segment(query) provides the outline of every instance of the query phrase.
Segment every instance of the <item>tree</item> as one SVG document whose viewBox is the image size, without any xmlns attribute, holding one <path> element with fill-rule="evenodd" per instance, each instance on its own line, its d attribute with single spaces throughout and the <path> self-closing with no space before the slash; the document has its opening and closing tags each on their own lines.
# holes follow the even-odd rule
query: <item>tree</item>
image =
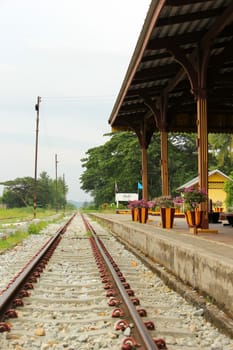
<svg viewBox="0 0 233 350">
<path fill-rule="evenodd" d="M 3 192 L 3 199 L 2 197 L 3 203 L 5 203 L 9 208 L 16 207 L 22 207 L 32 205 L 32 200 L 33 196 L 32 196 L 34 185 L 34 179 L 30 177 L 26 177 L 22 178 L 17 178 L 14 180 L 4 182 L 0 183 L 6 187 Z"/>
<path fill-rule="evenodd" d="M 222 171 L 226 173 L 229 173 L 233 166 L 233 159 L 232 155 L 233 147 L 233 135 L 229 134 L 209 134 L 209 150 L 210 154 L 212 154 L 215 161 L 215 168 L 217 168 Z"/>
<path fill-rule="evenodd" d="M 137 137 L 134 133 L 126 132 L 112 134 L 111 139 L 103 145 L 91 149 L 86 152 L 86 158 L 81 159 L 82 165 L 85 170 L 80 178 L 82 189 L 90 193 L 94 199 L 96 206 L 98 206 L 105 202 L 111 203 L 115 201 L 114 186 L 116 180 L 120 193 L 137 192 L 137 182 L 141 180 L 141 149 Z M 170 178 L 170 188 L 171 192 L 175 192 L 176 188 L 196 175 L 197 171 L 196 135 L 184 135 L 180 136 L 174 134 L 169 137 L 169 173 L 173 175 Z M 151 199 L 161 194 L 160 143 L 160 133 L 155 133 L 148 148 L 148 190 L 149 198 Z"/>
<path fill-rule="evenodd" d="M 18 207 L 33 206 L 34 190 L 34 179 L 31 177 L 24 177 L 22 178 L 17 178 L 13 180 L 2 182 L 1 184 L 5 186 L 2 198 L 2 202 L 9 208 Z M 37 205 L 44 208 L 51 207 L 55 208 L 56 200 L 56 195 L 58 200 L 58 207 L 60 208 L 65 206 L 66 202 L 66 195 L 68 191 L 68 186 L 64 182 L 63 178 L 58 178 L 57 183 L 57 194 L 56 189 L 55 180 L 51 179 L 46 172 L 42 172 L 39 177 L 37 181 Z"/>
<path fill-rule="evenodd" d="M 110 203 L 114 202 L 114 184 L 116 180 L 120 192 L 133 192 L 137 191 L 137 182 L 141 180 L 141 151 L 137 137 L 133 132 L 122 132 L 121 133 L 111 134 L 111 139 L 103 145 L 91 149 L 86 152 L 86 157 L 81 160 L 84 171 L 80 178 L 82 189 L 90 193 L 94 199 L 95 206 L 99 206 L 105 202 Z M 176 189 L 186 182 L 197 176 L 198 172 L 197 137 L 197 133 L 189 134 L 185 133 L 181 134 L 171 132 L 168 136 L 168 161 L 169 183 L 169 190 L 172 195 L 176 195 Z M 148 148 L 148 188 L 149 200 L 161 195 L 161 171 L 160 160 L 161 156 L 160 147 L 160 133 L 154 133 Z M 229 174 L 231 167 L 231 145 L 232 139 L 230 136 L 225 144 L 223 141 L 221 135 L 215 135 L 215 144 L 212 143 L 213 139 L 210 137 L 209 141 L 210 145 L 210 150 L 208 155 L 209 169 L 214 169 L 219 164 L 219 157 L 220 151 L 213 152 L 213 149 L 225 148 L 228 151 L 224 165 L 219 169 Z M 221 141 L 224 145 L 221 146 Z"/>
<path fill-rule="evenodd" d="M 53 180 L 51 179 L 50 178 L 46 172 L 45 171 L 40 174 L 40 176 L 37 182 L 37 206 L 45 208 L 49 206 L 53 207 L 52 203 L 53 197 L 52 186 Z"/>
<path fill-rule="evenodd" d="M 50 188 L 51 194 L 50 199 L 51 197 L 50 203 L 51 207 L 59 209 L 65 208 L 65 207 L 67 203 L 66 199 L 66 195 L 68 191 L 68 187 L 65 183 L 63 178 L 62 177 L 58 177 L 57 180 L 57 185 L 55 180 L 52 180 L 51 183 Z"/>
<path fill-rule="evenodd" d="M 115 201 L 114 184 L 116 179 L 120 192 L 133 192 L 137 191 L 137 181 L 141 179 L 141 154 L 139 145 L 135 134 L 123 132 L 124 133 L 117 133 L 112 135 L 111 139 L 101 146 L 90 149 L 86 152 L 86 158 L 81 159 L 82 167 L 86 169 L 80 178 L 81 182 L 81 188 L 85 191 L 89 192 L 94 199 L 95 205 L 100 206 L 103 202 L 111 203 Z"/>
<path fill-rule="evenodd" d="M 168 161 L 169 179 L 169 183 L 170 191 L 173 195 L 175 193 L 177 188 L 197 175 L 198 170 L 197 169 L 198 164 L 197 159 L 197 153 L 196 138 L 198 136 L 194 133 L 189 134 L 185 133 L 183 134 L 173 133 L 169 135 Z"/>
<path fill-rule="evenodd" d="M 232 211 L 233 209 L 233 171 L 232 171 L 229 176 L 231 180 L 226 181 L 224 185 L 224 190 L 225 190 L 227 194 L 225 202 L 226 206 L 229 211 Z"/>
</svg>

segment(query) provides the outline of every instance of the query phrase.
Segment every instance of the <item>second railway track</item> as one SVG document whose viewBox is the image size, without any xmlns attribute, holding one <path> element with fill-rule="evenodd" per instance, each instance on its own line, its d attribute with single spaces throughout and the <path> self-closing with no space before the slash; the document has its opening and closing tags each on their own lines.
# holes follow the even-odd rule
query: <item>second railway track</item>
<svg viewBox="0 0 233 350">
<path fill-rule="evenodd" d="M 0 350 L 47 350 L 52 349 L 59 350 L 63 349 L 76 350 L 92 350 L 105 349 L 118 350 L 122 348 L 124 339 L 130 339 L 134 328 L 133 322 L 120 330 L 115 330 L 121 319 L 112 317 L 114 307 L 109 307 L 108 303 L 113 297 L 107 297 L 108 283 L 103 281 L 90 245 L 90 234 L 86 232 L 81 216 L 77 215 L 72 221 L 37 282 L 33 283 L 33 287 L 30 291 L 30 297 L 23 298 L 24 305 L 16 308 L 19 317 L 5 320 L 9 325 L 11 331 L 0 333 Z M 177 294 L 164 285 L 160 279 L 137 258 L 123 247 L 119 242 L 95 222 L 90 222 L 94 228 L 120 269 L 128 284 L 128 289 L 133 290 L 135 298 L 140 300 L 140 305 L 135 308 L 145 309 L 147 315 L 143 318 L 143 322 L 152 322 L 156 329 L 149 331 L 154 339 L 165 339 L 168 350 L 175 350 L 220 349 L 233 350 L 233 341 L 221 333 L 201 317 L 201 310 L 197 310 L 190 305 Z M 125 349 L 130 349 L 126 342 Z M 139 345 L 131 348 L 140 349 Z"/>
</svg>

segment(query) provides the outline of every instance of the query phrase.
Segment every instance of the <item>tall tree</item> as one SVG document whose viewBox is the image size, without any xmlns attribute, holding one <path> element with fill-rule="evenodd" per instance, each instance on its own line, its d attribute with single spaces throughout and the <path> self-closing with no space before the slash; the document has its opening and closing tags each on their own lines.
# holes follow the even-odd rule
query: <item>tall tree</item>
<svg viewBox="0 0 233 350">
<path fill-rule="evenodd" d="M 232 211 L 233 209 L 233 171 L 229 174 L 230 180 L 226 181 L 224 185 L 224 190 L 225 190 L 227 194 L 226 199 L 225 201 L 226 205 L 228 211 Z"/>
<path fill-rule="evenodd" d="M 95 204 L 98 206 L 104 202 L 114 202 L 114 183 L 116 180 L 120 193 L 137 192 L 137 184 L 141 179 L 141 151 L 137 137 L 134 133 L 122 132 L 113 134 L 110 140 L 103 145 L 91 149 L 86 152 L 86 158 L 81 159 L 82 165 L 85 170 L 80 178 L 83 190 L 88 192 L 93 196 Z M 196 135 L 184 135 L 180 136 L 176 134 L 169 136 L 169 164 L 170 182 L 170 191 L 174 193 L 176 188 L 196 175 L 197 171 Z M 155 133 L 148 148 L 148 191 L 150 199 L 161 194 L 160 145 L 160 137 L 159 133 Z"/>
<path fill-rule="evenodd" d="M 169 161 L 168 165 L 169 173 L 169 179 L 170 191 L 173 195 L 177 188 L 197 175 L 197 159 L 196 134 L 189 134 L 185 133 L 183 134 L 173 133 L 169 135 L 169 140 L 168 157 Z"/>
<path fill-rule="evenodd" d="M 133 192 L 137 191 L 137 181 L 141 178 L 140 148 L 136 136 L 132 133 L 118 133 L 112 135 L 111 139 L 101 146 L 90 149 L 86 152 L 86 158 L 81 159 L 82 167 L 86 169 L 80 178 L 81 182 L 81 188 L 85 191 L 89 192 L 93 197 L 96 205 L 98 206 L 105 202 L 111 203 L 115 201 L 114 187 L 115 179 L 117 182 L 120 192 Z"/>
<path fill-rule="evenodd" d="M 216 164 L 216 167 L 220 170 L 226 173 L 229 173 L 233 166 L 233 135 L 229 134 L 209 134 L 209 151 L 212 155 L 215 160 Z"/>
<path fill-rule="evenodd" d="M 64 182 L 62 178 L 57 178 L 57 187 L 55 184 L 55 180 L 51 179 L 46 172 L 42 172 L 39 177 L 37 181 L 37 206 L 42 208 L 51 207 L 55 208 L 57 195 L 58 205 L 59 208 L 64 207 L 66 200 L 66 195 L 68 191 L 68 186 Z M 14 207 L 20 207 L 31 206 L 33 205 L 34 189 L 34 179 L 31 177 L 25 177 L 21 178 L 17 178 L 13 180 L 2 182 L 1 184 L 5 186 L 2 198 L 2 202 L 11 208 Z"/>
<path fill-rule="evenodd" d="M 53 180 L 51 179 L 50 178 L 46 172 L 45 171 L 41 173 L 37 183 L 37 206 L 39 207 L 43 207 L 43 208 L 47 207 L 52 204 L 53 199 L 52 186 Z"/>
<path fill-rule="evenodd" d="M 34 179 L 30 177 L 26 177 L 22 178 L 16 178 L 15 180 L 11 180 L 0 183 L 5 186 L 3 193 L 3 199 L 2 197 L 3 203 L 5 203 L 9 208 L 16 207 L 22 207 L 32 205 L 32 201 L 33 195 L 32 196 L 34 185 Z"/>
</svg>

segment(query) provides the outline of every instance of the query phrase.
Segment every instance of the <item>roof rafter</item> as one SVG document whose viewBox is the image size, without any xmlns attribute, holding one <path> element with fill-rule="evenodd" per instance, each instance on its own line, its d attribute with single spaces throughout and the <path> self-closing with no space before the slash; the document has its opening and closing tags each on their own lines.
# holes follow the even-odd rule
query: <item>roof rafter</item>
<svg viewBox="0 0 233 350">
<path fill-rule="evenodd" d="M 196 131 L 196 104 L 195 97 L 207 93 L 208 102 L 207 106 L 212 116 L 208 118 L 208 128 L 213 131 L 218 132 L 224 131 L 233 132 L 233 13 L 233 0 L 152 0 L 145 22 L 120 91 L 108 122 L 114 127 L 123 124 L 132 123 L 131 128 L 138 127 L 140 119 L 149 118 L 150 126 L 157 132 L 159 124 L 152 123 L 153 117 L 153 110 L 149 107 L 160 109 L 164 98 L 168 97 L 167 114 L 166 131 Z"/>
</svg>

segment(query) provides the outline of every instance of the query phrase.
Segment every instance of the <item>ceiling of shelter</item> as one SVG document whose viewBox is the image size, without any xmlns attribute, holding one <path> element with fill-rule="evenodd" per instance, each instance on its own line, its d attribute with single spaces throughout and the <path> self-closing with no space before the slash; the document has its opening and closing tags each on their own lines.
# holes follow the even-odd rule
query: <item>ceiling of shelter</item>
<svg viewBox="0 0 233 350">
<path fill-rule="evenodd" d="M 187 62 L 191 63 L 190 74 L 198 71 L 200 59 L 208 60 L 206 80 L 208 127 L 208 132 L 228 133 L 233 131 L 233 0 L 153 0 L 150 7 L 127 72 L 110 117 L 109 122 L 114 129 L 139 130 L 144 120 L 148 129 L 152 132 L 163 129 L 168 131 L 187 132 L 197 132 L 196 122 L 197 98 L 199 92 L 190 84 L 190 80 L 183 67 L 190 68 Z M 166 106 L 165 123 L 161 126 L 152 110 L 161 111 L 161 106 Z M 197 90 L 201 87 L 198 85 Z"/>
</svg>

